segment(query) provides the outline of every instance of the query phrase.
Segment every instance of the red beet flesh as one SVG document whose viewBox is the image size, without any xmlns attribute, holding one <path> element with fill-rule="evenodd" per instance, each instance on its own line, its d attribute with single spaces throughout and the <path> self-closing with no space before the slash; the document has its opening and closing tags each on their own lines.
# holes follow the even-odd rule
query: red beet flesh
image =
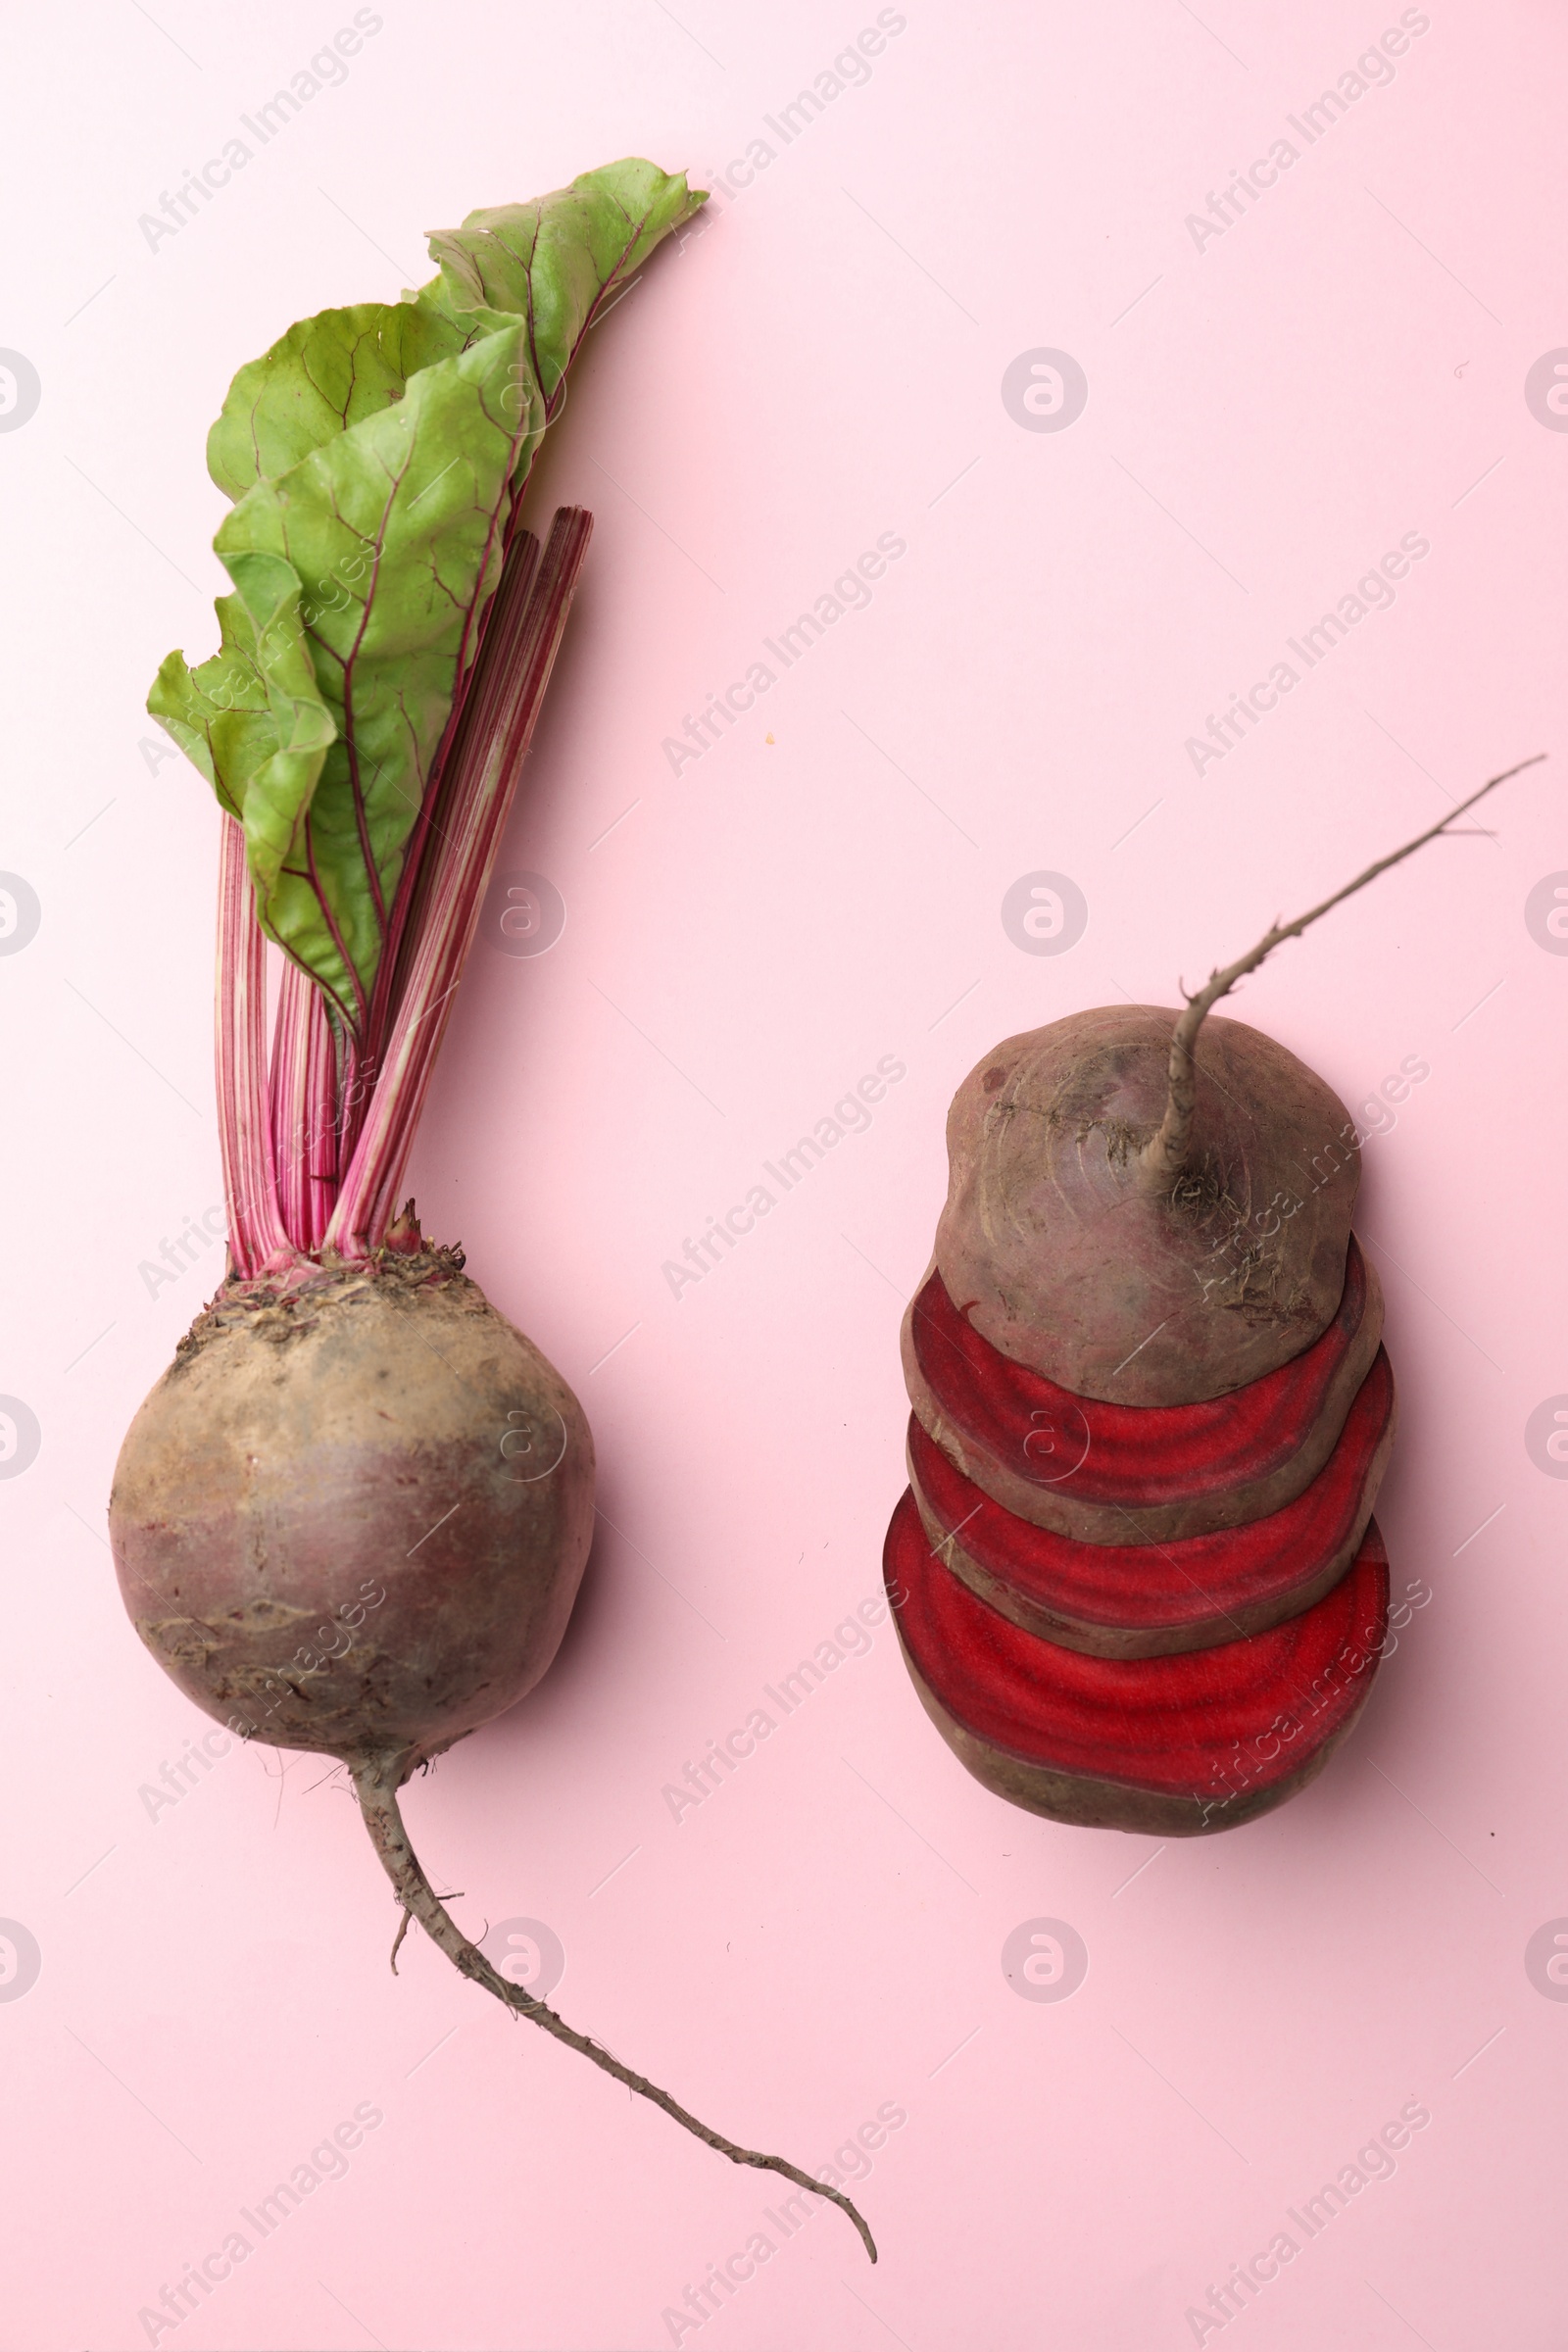
<svg viewBox="0 0 1568 2352">
<path fill-rule="evenodd" d="M 1226 1528 L 1276 1511 L 1300 1493 L 1324 1466 L 1377 1351 L 1382 1330 L 1382 1290 L 1351 1237 L 1337 1312 L 1319 1338 L 1299 1355 L 1246 1387 L 1214 1399 L 1161 1407 L 1115 1404 L 1073 1395 L 990 1345 L 951 1297 L 939 1272 L 930 1273 L 906 1315 L 903 1337 L 906 1381 L 917 1418 L 962 1472 L 1013 1514 L 1067 1536 L 1098 1544 L 1159 1543 Z"/>
<path fill-rule="evenodd" d="M 907 1489 L 894 1513 L 885 1547 L 884 1572 L 907 1664 L 927 1712 L 967 1768 L 997 1794 L 1054 1819 L 1153 1835 L 1200 1835 L 1231 1827 L 1271 1809 L 1307 1783 L 1350 1728 L 1366 1699 L 1387 1632 L 1389 1570 L 1374 1520 L 1348 1574 L 1310 1609 L 1251 1638 L 1176 1655 L 1132 1660 L 1090 1657 L 1025 1632 L 980 1600 L 933 1554 Z"/>
<path fill-rule="evenodd" d="M 1083 1544 L 1037 1526 L 1003 1509 L 957 1470 L 911 1414 L 906 1441 L 911 1485 L 929 1540 L 947 1565 L 983 1600 L 1024 1629 L 1073 1648 L 1109 1658 L 1134 1658 L 1205 1647 L 1258 1632 L 1307 1608 L 1337 1583 L 1356 1554 L 1394 1441 L 1396 1412 L 1392 1367 L 1381 1348 L 1326 1464 L 1300 1494 L 1278 1511 L 1231 1529 L 1153 1545 Z"/>
</svg>

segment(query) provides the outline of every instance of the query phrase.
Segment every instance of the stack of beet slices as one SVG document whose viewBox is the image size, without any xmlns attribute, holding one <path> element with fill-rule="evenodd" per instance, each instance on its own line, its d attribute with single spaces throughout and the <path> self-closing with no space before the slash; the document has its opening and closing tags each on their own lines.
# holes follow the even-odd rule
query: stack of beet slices
<svg viewBox="0 0 1568 2352">
<path fill-rule="evenodd" d="M 948 1126 L 953 1181 L 934 1258 L 904 1322 L 909 1483 L 889 1527 L 884 1567 L 907 1664 L 925 1708 L 964 1765 L 998 1795 L 1057 1820 L 1157 1835 L 1195 1835 L 1240 1824 L 1279 1804 L 1316 1776 L 1364 1705 L 1387 1633 L 1388 1568 L 1372 1506 L 1394 1439 L 1396 1401 L 1377 1281 L 1348 1229 L 1357 1172 L 1353 1152 L 1311 1148 L 1355 1132 L 1328 1088 L 1284 1049 L 1238 1022 L 1210 1021 L 1197 1058 L 1199 1121 L 1188 1163 L 1176 1184 L 1139 1182 L 1137 1141 L 1158 1125 L 1173 1014 L 1137 1009 L 1080 1015 L 999 1047 L 959 1089 Z M 1238 1361 L 1251 1376 L 1223 1385 Z"/>
</svg>

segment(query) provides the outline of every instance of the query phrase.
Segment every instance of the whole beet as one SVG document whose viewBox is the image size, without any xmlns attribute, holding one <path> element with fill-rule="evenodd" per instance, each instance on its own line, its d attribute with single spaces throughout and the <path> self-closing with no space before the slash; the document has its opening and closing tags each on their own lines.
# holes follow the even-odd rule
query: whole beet
<svg viewBox="0 0 1568 2352">
<path fill-rule="evenodd" d="M 505 1976 L 460 1929 L 430 1884 L 406 1832 L 396 1792 L 413 1771 L 523 1697 L 550 1666 L 567 1622 L 592 1541 L 595 1453 L 585 1416 L 565 1381 L 462 1271 L 462 1254 L 419 1242 L 410 1203 L 406 1242 L 355 1262 L 304 1266 L 279 1279 L 227 1284 L 194 1325 L 130 1425 L 118 1461 L 110 1504 L 111 1540 L 123 1599 L 140 1638 L 191 1699 L 243 1738 L 336 1755 L 349 1769 L 368 1833 L 404 1910 L 392 1960 L 413 1918 L 464 1974 L 736 2163 L 772 2171 L 845 2210 L 875 2261 L 871 2232 L 848 2196 L 780 2158 L 737 2145 Z"/>
<path fill-rule="evenodd" d="M 325 1270 L 306 1287 L 228 1286 L 198 1320 L 130 1425 L 117 1467 L 110 1508 L 111 1537 L 124 1603 L 142 1640 L 198 1706 L 246 1735 L 390 1772 L 392 1784 L 523 1696 L 551 1665 L 570 1613 L 591 1541 L 594 1507 L 593 1441 L 576 1397 L 540 1352 L 492 1306 L 453 1251 L 426 1250 Z"/>
</svg>

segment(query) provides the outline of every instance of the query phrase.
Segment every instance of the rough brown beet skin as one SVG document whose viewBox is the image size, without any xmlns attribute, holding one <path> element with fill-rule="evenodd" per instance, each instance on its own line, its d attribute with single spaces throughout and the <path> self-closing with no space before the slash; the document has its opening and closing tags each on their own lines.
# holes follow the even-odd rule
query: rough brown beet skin
<svg viewBox="0 0 1568 2352">
<path fill-rule="evenodd" d="M 1340 1300 L 1358 1175 L 1353 1121 L 1331 1088 L 1285 1048 L 1246 1024 L 1210 1014 L 1197 1038 L 1197 1112 L 1191 1160 L 1175 1183 L 1152 1184 L 1137 1158 L 1165 1112 L 1175 1008 L 1093 1008 L 1003 1042 L 963 1079 L 949 1113 L 950 1191 L 937 1235 L 936 1261 L 948 1290 L 993 1346 L 1081 1396 L 1152 1406 L 1217 1397 L 1272 1370 L 1312 1345 Z"/>
<path fill-rule="evenodd" d="M 123 1601 L 143 1641 L 198 1706 L 270 1743 L 384 1762 L 394 1787 L 416 1766 L 520 1699 L 549 1668 L 570 1613 L 593 1531 L 594 1454 L 586 1420 L 565 1382 L 462 1272 L 459 1253 L 426 1249 L 411 1259 L 386 1253 L 281 1297 L 263 1284 L 226 1288 L 201 1317 L 131 1423 L 117 1467 L 109 1516 Z"/>
</svg>

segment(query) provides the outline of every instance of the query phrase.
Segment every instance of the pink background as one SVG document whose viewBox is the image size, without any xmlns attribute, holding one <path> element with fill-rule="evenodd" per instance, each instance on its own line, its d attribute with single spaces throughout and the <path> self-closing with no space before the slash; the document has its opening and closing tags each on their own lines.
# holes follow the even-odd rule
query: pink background
<svg viewBox="0 0 1568 2352">
<path fill-rule="evenodd" d="M 123 1620 L 101 1529 L 120 1435 L 216 1276 L 216 1253 L 150 1299 L 140 1265 L 220 1196 L 208 1008 L 216 813 L 182 761 L 148 764 L 142 694 L 165 650 L 215 643 L 204 434 L 231 371 L 297 316 L 427 275 L 420 231 L 634 151 L 705 179 L 762 136 L 776 159 L 681 252 L 666 252 L 596 338 L 538 485 L 596 511 L 591 564 L 504 856 L 558 886 L 567 927 L 538 960 L 475 951 L 414 1172 L 423 1214 L 578 1388 L 597 1433 L 605 1519 L 576 1621 L 547 1685 L 412 1789 L 412 1829 L 466 1923 L 535 1917 L 565 1945 L 561 2007 L 726 2131 L 817 2167 L 886 2102 L 906 2112 L 858 2190 L 882 2245 L 877 2270 L 824 2206 L 685 2345 L 1175 2348 L 1204 2297 L 1412 2099 L 1432 2122 L 1234 2321 L 1256 2352 L 1559 2345 L 1568 2011 L 1526 1976 L 1526 1940 L 1568 1909 L 1561 1713 L 1565 1487 L 1526 1454 L 1526 1418 L 1568 1384 L 1561 1177 L 1567 964 L 1526 931 L 1526 894 L 1561 866 L 1567 445 L 1525 405 L 1526 370 L 1564 342 L 1561 126 L 1568 31 L 1545 4 L 1428 10 L 1429 30 L 1238 222 L 1198 249 L 1184 221 L 1376 41 L 1399 9 L 1143 0 L 1112 10 L 911 0 L 872 71 L 786 147 L 764 126 L 878 12 L 612 0 L 570 9 L 388 5 L 351 69 L 156 253 L 136 223 L 352 15 L 158 3 L 11 21 L 7 293 L 0 336 L 39 369 L 42 405 L 0 444 L 9 702 L 0 858 L 43 903 L 37 939 L 0 964 L 10 1250 L 0 1382 L 42 1425 L 36 1462 L 3 1484 L 3 1912 L 38 1938 L 41 1976 L 0 2011 L 6 2347 L 141 2346 L 139 2312 L 365 2101 L 383 2124 L 163 2345 L 193 2347 L 660 2347 L 667 2309 L 760 2228 L 774 2195 L 483 1999 L 416 1935 L 389 1975 L 392 1903 L 344 1795 L 313 1759 L 237 1751 L 153 1820 L 141 1791 L 203 1727 Z M 972 1784 L 925 1723 L 885 1624 L 710 1799 L 674 1821 L 661 1790 L 877 1589 L 882 1531 L 904 1479 L 897 1321 L 941 1205 L 947 1099 L 991 1042 L 1084 1005 L 1172 995 L 1517 758 L 1556 755 L 1496 798 L 1495 837 L 1440 845 L 1278 957 L 1239 1004 L 1359 1104 L 1409 1055 L 1431 1068 L 1366 1152 L 1363 1234 L 1381 1265 L 1404 1425 L 1381 1508 L 1396 1574 L 1427 1590 L 1351 1744 L 1298 1802 L 1229 1837 L 1172 1845 L 1038 1822 Z M 678 1301 L 660 1268 L 885 1054 L 907 1065 L 874 1118 Z M 722 744 L 673 776 L 661 743 L 886 531 L 907 552 Z M 1198 776 L 1183 745 L 1408 532 L 1431 552 L 1241 746 Z M 1070 954 L 1024 956 L 1002 929 L 1003 894 L 1036 868 L 1072 876 L 1091 916 Z M 1004 1938 L 1041 1915 L 1070 1922 L 1091 1958 L 1070 2000 L 1027 2003 L 1003 1979 Z M 1008 363 L 1039 346 L 1077 358 L 1090 400 L 1067 431 L 1023 431 L 1000 396 Z"/>
</svg>

